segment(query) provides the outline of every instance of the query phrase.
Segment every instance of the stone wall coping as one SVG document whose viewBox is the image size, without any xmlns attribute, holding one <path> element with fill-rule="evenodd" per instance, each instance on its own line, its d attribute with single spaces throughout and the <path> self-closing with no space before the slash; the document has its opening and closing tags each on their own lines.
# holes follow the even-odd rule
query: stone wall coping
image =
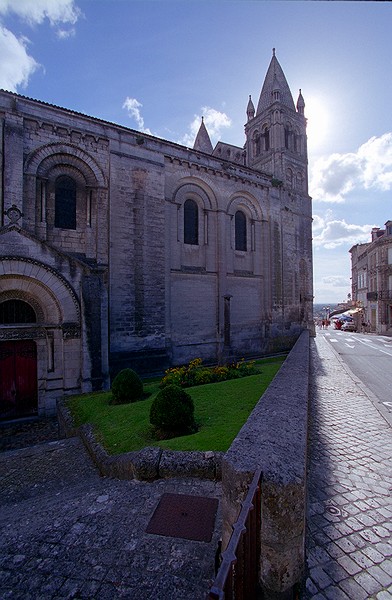
<svg viewBox="0 0 392 600">
<path fill-rule="evenodd" d="M 261 485 L 261 510 L 262 514 L 260 535 L 261 553 L 259 571 L 259 581 L 264 599 L 293 598 L 295 586 L 303 579 L 305 565 L 306 481 L 309 388 L 310 354 L 310 331 L 303 331 L 275 378 L 261 398 L 225 455 L 222 464 L 222 514 L 223 518 L 222 549 L 226 548 L 254 473 L 260 468 L 263 474 Z"/>
</svg>

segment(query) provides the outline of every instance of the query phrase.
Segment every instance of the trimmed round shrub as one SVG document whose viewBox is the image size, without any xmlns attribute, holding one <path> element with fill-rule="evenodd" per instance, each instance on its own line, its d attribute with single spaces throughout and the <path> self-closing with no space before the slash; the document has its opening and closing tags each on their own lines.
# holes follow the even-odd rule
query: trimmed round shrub
<svg viewBox="0 0 392 600">
<path fill-rule="evenodd" d="M 141 399 L 143 395 L 143 383 L 137 373 L 130 368 L 126 368 L 119 372 L 114 379 L 112 385 L 112 395 L 111 404 L 122 404 L 135 402 Z"/>
<path fill-rule="evenodd" d="M 151 406 L 150 413 L 150 423 L 157 428 L 163 431 L 167 432 L 188 433 L 195 430 L 194 411 L 194 404 L 190 395 L 177 385 L 168 385 L 159 391 Z"/>
</svg>

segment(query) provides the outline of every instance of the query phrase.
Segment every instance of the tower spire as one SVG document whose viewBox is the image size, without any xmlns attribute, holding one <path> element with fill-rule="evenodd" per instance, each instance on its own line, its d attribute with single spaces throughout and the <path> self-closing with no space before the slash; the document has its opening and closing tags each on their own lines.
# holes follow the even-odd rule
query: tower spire
<svg viewBox="0 0 392 600">
<path fill-rule="evenodd" d="M 251 95 L 249 95 L 249 99 L 247 107 L 247 117 L 249 122 L 252 118 L 254 118 L 255 112 L 254 104 L 253 103 L 251 97 Z"/>
<path fill-rule="evenodd" d="M 207 153 L 212 154 L 213 148 L 208 132 L 204 123 L 204 117 L 202 116 L 201 124 L 194 143 L 193 149 Z"/>
<path fill-rule="evenodd" d="M 249 103 L 247 113 L 248 119 L 245 125 L 246 145 L 246 164 L 252 168 L 268 173 L 292 189 L 307 190 L 307 153 L 306 120 L 304 116 L 305 103 L 300 89 L 296 106 L 282 68 L 276 56 L 274 47 L 272 57 L 262 87 L 255 115 L 250 119 L 251 110 Z"/>
<path fill-rule="evenodd" d="M 279 92 L 279 101 L 286 106 L 295 111 L 295 108 L 293 98 L 285 76 L 277 58 L 275 52 L 275 47 L 273 50 L 273 55 L 268 69 L 260 95 L 256 113 L 256 116 L 260 114 L 271 105 L 271 99 L 274 99 L 274 90 Z"/>
<path fill-rule="evenodd" d="M 302 95 L 301 89 L 299 89 L 299 94 L 296 106 L 298 114 L 304 115 L 304 111 L 305 105 L 304 99 Z"/>
</svg>

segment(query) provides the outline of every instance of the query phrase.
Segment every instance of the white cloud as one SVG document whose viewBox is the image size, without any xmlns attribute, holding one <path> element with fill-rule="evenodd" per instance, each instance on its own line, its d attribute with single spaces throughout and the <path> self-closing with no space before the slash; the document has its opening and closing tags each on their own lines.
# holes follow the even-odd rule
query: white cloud
<svg viewBox="0 0 392 600">
<path fill-rule="evenodd" d="M 319 201 L 341 203 L 345 201 L 345 196 L 352 191 L 363 189 L 374 189 L 384 191 L 392 190 L 392 133 L 388 132 L 379 137 L 374 136 L 358 148 L 355 153 L 333 154 L 326 158 L 319 159 L 313 166 L 310 193 L 315 201 Z"/>
<path fill-rule="evenodd" d="M 348 224 L 344 219 L 340 220 L 334 219 L 328 220 L 318 216 L 316 222 L 316 227 L 313 228 L 313 232 L 317 234 L 313 236 L 313 243 L 315 247 L 322 247 L 326 249 L 333 249 L 339 246 L 346 245 L 353 245 L 359 243 L 366 243 L 370 241 L 370 234 L 371 230 L 374 225 L 362 225 Z"/>
<path fill-rule="evenodd" d="M 76 29 L 74 28 L 64 29 L 58 28 L 57 31 L 57 36 L 60 40 L 65 39 L 67 39 L 76 35 Z"/>
<path fill-rule="evenodd" d="M 335 276 L 326 276 L 321 279 L 322 283 L 332 287 L 342 288 L 342 287 L 346 288 L 346 287 L 350 286 L 350 279 L 347 277 L 341 275 L 337 275 Z"/>
<path fill-rule="evenodd" d="M 30 26 L 41 25 L 46 18 L 55 29 L 59 39 L 65 39 L 75 34 L 74 26 L 81 14 L 81 12 L 73 0 L 0 0 L 0 16 L 3 20 L 11 13 L 27 22 Z M 0 22 L 0 87 L 12 91 L 17 91 L 18 86 L 25 87 L 31 76 L 40 66 L 28 52 L 29 40 L 25 37 L 17 36 Z"/>
<path fill-rule="evenodd" d="M 209 107 L 202 107 L 201 111 L 204 118 L 204 123 L 212 140 L 216 139 L 220 137 L 221 129 L 231 126 L 231 120 L 226 114 Z M 135 98 L 127 97 L 122 107 L 128 111 L 129 117 L 135 121 L 137 126 L 138 130 L 159 137 L 159 135 L 151 132 L 145 125 L 144 119 L 141 110 L 144 105 Z M 193 119 L 189 126 L 189 130 L 180 140 L 176 140 L 176 143 L 190 147 L 192 147 L 201 124 L 201 116 L 195 114 Z"/>
<path fill-rule="evenodd" d="M 39 66 L 37 62 L 28 54 L 27 50 L 28 40 L 25 38 L 16 38 L 14 34 L 0 25 L 0 88 L 6 89 L 10 91 L 16 91 L 18 86 L 24 87 L 27 83 L 29 78 Z"/>
<path fill-rule="evenodd" d="M 123 104 L 122 108 L 124 108 L 128 111 L 130 118 L 134 119 L 137 125 L 137 128 L 144 133 L 151 134 L 151 131 L 147 128 L 145 128 L 144 119 L 141 113 L 141 109 L 143 105 L 135 98 L 127 97 Z"/>
<path fill-rule="evenodd" d="M 190 147 L 193 147 L 195 139 L 200 127 L 202 116 L 204 117 L 204 123 L 206 127 L 213 145 L 220 137 L 222 129 L 230 127 L 232 123 L 230 118 L 224 113 L 207 106 L 201 108 L 201 115 L 195 115 L 189 126 L 189 130 L 177 143 Z"/>
<path fill-rule="evenodd" d="M 5 15 L 8 13 L 13 13 L 26 21 L 31 25 L 40 24 L 47 18 L 52 26 L 56 26 L 60 23 L 68 23 L 74 25 L 77 21 L 81 14 L 80 10 L 75 4 L 74 0 L 0 0 L 0 14 Z"/>
</svg>

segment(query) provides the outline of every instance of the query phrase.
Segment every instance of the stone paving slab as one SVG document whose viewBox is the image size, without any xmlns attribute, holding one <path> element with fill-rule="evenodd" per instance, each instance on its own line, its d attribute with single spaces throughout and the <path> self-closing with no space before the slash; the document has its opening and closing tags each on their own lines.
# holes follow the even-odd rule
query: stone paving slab
<svg viewBox="0 0 392 600">
<path fill-rule="evenodd" d="M 351 377 L 338 356 L 328 344 L 320 332 L 312 343 L 311 354 L 312 364 L 309 436 L 307 543 L 307 561 L 308 571 L 305 590 L 301 598 L 354 600 L 369 599 L 386 600 L 392 597 L 392 429 L 357 382 L 357 378 Z"/>
<path fill-rule="evenodd" d="M 149 521 L 163 493 L 197 495 L 220 498 L 220 484 L 216 482 L 191 479 L 158 480 L 152 483 L 100 478 L 78 437 L 15 451 L 0 454 L 1 511 L 0 516 L 0 598 L 29 599 L 85 598 L 98 600 L 124 598 L 152 599 L 181 598 L 204 599 L 210 583 L 214 576 L 214 560 L 221 529 L 221 518 L 219 509 L 212 541 L 207 543 L 144 533 Z"/>
</svg>

